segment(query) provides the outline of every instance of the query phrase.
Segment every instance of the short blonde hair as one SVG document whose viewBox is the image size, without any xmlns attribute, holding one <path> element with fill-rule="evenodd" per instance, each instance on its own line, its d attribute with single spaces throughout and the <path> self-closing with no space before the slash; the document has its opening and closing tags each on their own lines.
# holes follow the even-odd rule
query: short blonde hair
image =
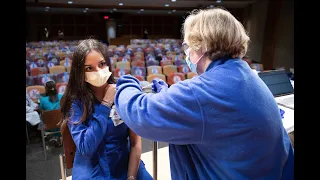
<svg viewBox="0 0 320 180">
<path fill-rule="evenodd" d="M 210 59 L 215 60 L 225 56 L 229 56 L 235 58 L 242 58 L 246 54 L 250 38 L 246 33 L 244 28 L 242 24 L 229 12 L 225 10 L 218 8 L 203 10 L 196 10 L 192 11 L 190 15 L 186 19 L 183 26 L 182 32 L 184 36 L 184 40 L 187 44 L 191 48 L 196 51 L 203 50 Z"/>
</svg>

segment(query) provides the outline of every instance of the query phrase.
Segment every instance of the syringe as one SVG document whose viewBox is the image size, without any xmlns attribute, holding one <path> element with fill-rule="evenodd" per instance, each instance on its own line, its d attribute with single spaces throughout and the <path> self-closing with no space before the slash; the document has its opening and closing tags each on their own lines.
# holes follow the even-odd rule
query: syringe
<svg viewBox="0 0 320 180">
<path fill-rule="evenodd" d="M 142 90 L 144 90 L 144 89 L 152 87 L 153 83 L 150 84 L 146 86 L 142 87 Z"/>
</svg>

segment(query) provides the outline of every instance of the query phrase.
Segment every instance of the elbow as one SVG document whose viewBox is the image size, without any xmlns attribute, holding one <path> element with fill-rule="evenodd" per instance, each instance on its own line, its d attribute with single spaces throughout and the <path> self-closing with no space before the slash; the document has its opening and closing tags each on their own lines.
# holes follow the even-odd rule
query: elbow
<svg viewBox="0 0 320 180">
<path fill-rule="evenodd" d="M 89 147 L 90 146 L 86 147 L 85 147 L 82 145 L 78 150 L 81 155 L 85 157 L 90 158 L 94 155 L 95 151 L 95 150 Z"/>
<path fill-rule="evenodd" d="M 141 151 L 142 150 L 141 145 L 140 143 L 133 143 L 135 144 L 130 143 L 130 148 L 133 149 Z"/>
<path fill-rule="evenodd" d="M 142 154 L 142 150 L 141 145 L 135 144 L 137 145 L 131 145 L 130 149 L 130 153 L 131 152 L 135 154 L 140 156 Z"/>
</svg>

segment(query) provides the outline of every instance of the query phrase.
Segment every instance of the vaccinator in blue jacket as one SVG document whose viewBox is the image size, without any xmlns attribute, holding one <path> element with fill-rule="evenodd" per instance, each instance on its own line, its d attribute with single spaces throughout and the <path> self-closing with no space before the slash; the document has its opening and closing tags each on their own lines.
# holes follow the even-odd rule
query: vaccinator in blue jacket
<svg viewBox="0 0 320 180">
<path fill-rule="evenodd" d="M 249 39 L 241 23 L 227 11 L 218 8 L 193 12 L 184 22 L 184 49 L 187 56 L 186 60 L 191 70 L 199 75 L 191 79 L 185 80 L 173 85 L 169 88 L 162 80 L 153 80 L 153 87 L 156 94 L 143 93 L 138 80 L 130 75 L 125 75 L 118 79 L 115 100 L 116 110 L 129 128 L 139 135 L 145 138 L 169 143 L 169 148 L 171 175 L 173 180 L 194 180 L 198 179 L 227 180 L 289 179 L 293 179 L 293 149 L 288 134 L 283 126 L 278 107 L 271 92 L 257 74 L 252 71 L 247 63 L 241 59 L 246 54 Z"/>
</svg>

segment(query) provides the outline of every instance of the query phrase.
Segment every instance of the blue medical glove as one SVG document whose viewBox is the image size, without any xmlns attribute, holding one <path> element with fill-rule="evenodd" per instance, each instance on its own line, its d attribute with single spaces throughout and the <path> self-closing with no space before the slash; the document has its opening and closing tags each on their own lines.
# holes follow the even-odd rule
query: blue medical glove
<svg viewBox="0 0 320 180">
<path fill-rule="evenodd" d="M 284 115 L 285 111 L 280 108 L 279 107 L 280 111 L 281 118 L 284 118 Z"/>
<path fill-rule="evenodd" d="M 167 89 L 168 87 L 168 85 L 161 79 L 155 79 L 153 80 L 152 81 L 153 85 L 152 86 L 152 91 L 158 93 L 163 89 Z"/>
</svg>

